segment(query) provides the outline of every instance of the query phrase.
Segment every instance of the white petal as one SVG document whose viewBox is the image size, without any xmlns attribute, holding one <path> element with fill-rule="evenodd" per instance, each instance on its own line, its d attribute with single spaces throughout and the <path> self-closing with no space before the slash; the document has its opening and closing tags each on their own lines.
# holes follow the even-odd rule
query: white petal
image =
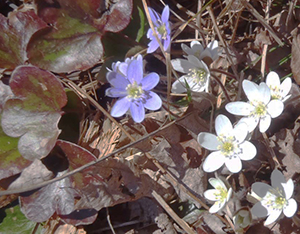
<svg viewBox="0 0 300 234">
<path fill-rule="evenodd" d="M 235 126 L 233 130 L 233 134 L 238 142 L 241 143 L 244 141 L 248 134 L 248 125 L 245 123 L 240 123 L 236 125 Z"/>
<path fill-rule="evenodd" d="M 216 213 L 222 209 L 225 205 L 226 202 L 225 201 L 221 203 L 220 202 L 216 202 L 213 206 L 210 207 L 209 212 L 212 213 Z"/>
<path fill-rule="evenodd" d="M 187 92 L 187 90 L 185 84 L 185 76 L 182 76 L 172 84 L 172 90 L 170 90 L 174 93 L 183 93 Z"/>
<path fill-rule="evenodd" d="M 197 139 L 199 144 L 203 147 L 209 150 L 213 150 L 211 151 L 217 150 L 220 143 L 217 138 L 216 135 L 209 133 L 202 132 L 198 134 L 198 138 Z"/>
<path fill-rule="evenodd" d="M 187 73 L 191 70 L 189 69 L 194 69 L 192 68 L 196 67 L 187 60 L 183 59 L 174 59 L 176 60 L 171 60 L 172 65 L 175 70 L 180 72 L 183 73 Z"/>
<path fill-rule="evenodd" d="M 227 191 L 227 196 L 226 200 L 229 201 L 232 195 L 233 190 L 231 189 L 233 188 L 229 188 L 228 193 Z"/>
<path fill-rule="evenodd" d="M 279 100 L 272 100 L 272 102 L 271 100 L 267 106 L 267 112 L 272 116 L 270 117 L 275 118 L 277 117 L 283 112 L 284 106 L 283 102 Z"/>
<path fill-rule="evenodd" d="M 241 161 L 239 157 L 234 157 L 230 159 L 227 159 L 225 162 L 226 166 L 230 172 L 231 171 L 232 173 L 236 173 L 238 172 L 242 169 L 242 165 Z"/>
<path fill-rule="evenodd" d="M 199 60 L 196 56 L 192 55 L 188 55 L 188 57 L 187 57 L 189 62 L 195 66 L 193 67 L 201 68 L 205 70 L 206 71 L 208 71 L 208 68 L 207 67 L 202 60 Z"/>
<path fill-rule="evenodd" d="M 259 122 L 259 118 L 254 117 L 250 116 L 252 117 L 244 117 L 237 123 L 239 124 L 243 123 L 247 124 L 248 128 L 248 131 L 251 132 L 255 129 Z"/>
<path fill-rule="evenodd" d="M 266 84 L 270 87 L 272 86 L 273 87 L 280 87 L 280 79 L 277 73 L 273 71 L 271 71 L 267 76 L 266 80 Z"/>
<path fill-rule="evenodd" d="M 211 178 L 208 180 L 211 185 L 215 188 L 220 187 L 225 188 L 227 191 L 227 188 L 223 181 L 219 178 Z"/>
<path fill-rule="evenodd" d="M 248 80 L 244 80 L 242 84 L 243 88 L 244 91 L 248 99 L 248 100 L 253 101 L 258 99 L 258 97 L 260 97 L 259 91 L 258 89 L 258 85 L 253 82 L 252 82 Z"/>
<path fill-rule="evenodd" d="M 268 191 L 272 190 L 272 187 L 269 185 L 265 183 L 260 182 L 256 182 L 252 184 L 251 188 L 254 193 L 261 198 L 265 197 L 265 195 L 266 195 Z"/>
<path fill-rule="evenodd" d="M 293 179 L 289 179 L 286 183 L 282 183 L 283 188 L 285 193 L 285 197 L 286 199 L 290 199 L 294 191 L 294 184 L 292 180 Z"/>
<path fill-rule="evenodd" d="M 266 83 L 262 82 L 258 85 L 260 86 L 258 88 L 260 96 L 259 100 L 266 104 L 268 104 L 270 102 L 271 98 L 271 93 L 270 89 L 267 85 Z"/>
<path fill-rule="evenodd" d="M 240 147 L 242 150 L 242 154 L 239 155 L 240 159 L 243 160 L 250 160 L 254 158 L 256 156 L 257 152 L 256 148 L 252 143 L 248 141 L 244 141 L 240 146 Z"/>
<path fill-rule="evenodd" d="M 229 113 L 236 115 L 246 116 L 250 115 L 250 113 L 254 110 L 254 106 L 251 105 L 251 104 L 244 102 L 239 101 L 235 102 L 231 102 L 226 105 L 225 108 Z"/>
<path fill-rule="evenodd" d="M 289 77 L 285 79 L 282 83 L 280 87 L 281 92 L 282 91 L 281 95 L 283 96 L 281 97 L 286 97 L 286 96 L 290 91 L 292 84 L 292 82 L 291 77 L 290 79 Z"/>
<path fill-rule="evenodd" d="M 215 40 L 211 42 L 210 42 L 207 47 L 208 48 L 205 48 L 209 50 L 211 54 L 211 58 L 213 61 L 217 59 L 219 56 L 219 51 L 218 42 L 219 41 Z"/>
<path fill-rule="evenodd" d="M 181 45 L 182 50 L 189 55 L 192 54 L 193 54 L 193 50 L 185 44 L 183 42 Z"/>
<path fill-rule="evenodd" d="M 282 192 L 283 190 L 282 183 L 286 183 L 286 180 L 284 176 L 278 169 L 274 169 L 272 173 L 271 174 L 271 184 L 273 188 L 279 188 Z"/>
<path fill-rule="evenodd" d="M 212 153 L 208 155 L 203 164 L 203 170 L 206 172 L 212 172 L 217 170 L 223 165 L 225 161 L 225 157 L 224 156 L 220 151 L 215 151 L 217 152 L 212 152 Z"/>
<path fill-rule="evenodd" d="M 297 202 L 292 198 L 288 200 L 288 204 L 285 208 L 284 206 L 283 212 L 286 217 L 291 217 L 296 213 L 297 209 Z"/>
<path fill-rule="evenodd" d="M 251 211 L 252 215 L 253 215 L 260 218 L 265 217 L 268 215 L 268 211 L 265 206 L 262 205 L 261 202 L 257 202 L 251 209 Z"/>
<path fill-rule="evenodd" d="M 203 195 L 204 195 L 205 198 L 211 201 L 218 201 L 219 199 L 218 200 L 215 194 L 219 192 L 215 189 L 208 189 L 210 190 L 206 190 Z"/>
<path fill-rule="evenodd" d="M 267 115 L 260 119 L 259 128 L 260 132 L 263 133 L 270 127 L 271 121 L 271 116 L 267 114 Z"/>
<path fill-rule="evenodd" d="M 273 210 L 270 214 L 266 220 L 264 224 L 266 226 L 274 222 L 278 219 L 282 212 L 282 210 Z"/>
<path fill-rule="evenodd" d="M 229 132 L 230 136 L 233 130 L 233 127 L 229 119 L 225 115 L 219 114 L 221 115 L 218 115 L 215 121 L 215 129 L 218 136 L 223 135 L 221 134 L 228 135 Z"/>
</svg>

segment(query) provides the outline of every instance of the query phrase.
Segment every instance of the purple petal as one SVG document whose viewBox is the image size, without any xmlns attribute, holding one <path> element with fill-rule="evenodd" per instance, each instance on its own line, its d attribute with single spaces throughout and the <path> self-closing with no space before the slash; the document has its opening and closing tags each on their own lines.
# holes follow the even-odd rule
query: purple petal
<svg viewBox="0 0 300 234">
<path fill-rule="evenodd" d="M 167 23 L 169 19 L 170 9 L 169 11 L 169 7 L 170 6 L 166 5 L 163 10 L 162 15 L 162 17 L 161 18 L 163 23 Z"/>
<path fill-rule="evenodd" d="M 156 11 L 153 9 L 149 7 L 148 8 L 150 16 L 151 19 L 154 24 L 156 24 L 156 23 L 160 18 Z"/>
<path fill-rule="evenodd" d="M 148 91 L 154 88 L 158 83 L 160 78 L 159 77 L 157 73 L 151 72 L 153 73 L 151 73 L 144 77 L 140 83 L 142 87 L 142 89 Z"/>
<path fill-rule="evenodd" d="M 116 72 L 108 72 L 106 76 L 107 81 L 114 87 L 117 88 L 121 89 L 126 90 L 127 85 L 130 84 L 128 80 L 123 76 L 120 74 Z"/>
<path fill-rule="evenodd" d="M 131 114 L 134 121 L 138 123 L 139 123 L 143 121 L 145 117 L 145 112 L 143 103 L 138 101 L 134 101 L 136 102 L 131 102 L 130 109 Z"/>
<path fill-rule="evenodd" d="M 112 87 L 113 88 L 108 88 L 106 91 L 106 96 L 112 97 L 114 98 L 123 97 L 127 95 L 127 94 L 126 90 Z"/>
<path fill-rule="evenodd" d="M 130 100 L 127 99 L 127 97 L 124 97 L 124 98 L 117 100 L 114 106 L 112 107 L 111 114 L 114 117 L 119 117 L 125 114 L 129 108 L 131 103 Z"/>
<path fill-rule="evenodd" d="M 136 59 L 138 60 L 133 60 L 129 65 L 127 71 L 127 79 L 133 84 L 135 81 L 137 84 L 141 84 L 140 83 L 143 78 L 143 65 L 142 60 Z"/>
<path fill-rule="evenodd" d="M 162 105 L 162 101 L 160 97 L 155 93 L 151 91 L 149 91 L 148 95 L 147 93 L 147 98 L 145 104 L 144 102 L 144 107 L 149 110 L 156 110 L 160 109 Z"/>
<path fill-rule="evenodd" d="M 170 45 L 170 42 L 171 40 L 169 35 L 168 34 L 166 38 L 163 42 L 164 51 L 167 51 Z"/>
<path fill-rule="evenodd" d="M 152 53 L 157 50 L 158 46 L 159 48 L 159 43 L 157 41 L 155 37 L 148 45 L 147 53 Z"/>
</svg>

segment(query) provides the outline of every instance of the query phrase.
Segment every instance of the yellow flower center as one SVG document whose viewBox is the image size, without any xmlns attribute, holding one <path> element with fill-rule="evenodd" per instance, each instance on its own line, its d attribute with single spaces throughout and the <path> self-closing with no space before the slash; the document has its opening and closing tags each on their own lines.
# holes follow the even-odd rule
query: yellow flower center
<svg viewBox="0 0 300 234">
<path fill-rule="evenodd" d="M 218 201 L 222 203 L 223 202 L 227 199 L 227 195 L 228 193 L 227 189 L 220 186 L 216 187 L 216 189 L 217 191 L 213 194 L 217 197 L 215 198 L 219 200 Z"/>
<path fill-rule="evenodd" d="M 126 89 L 127 93 L 127 97 L 134 99 L 139 99 L 144 92 L 141 86 L 138 85 L 137 82 L 135 82 L 132 84 L 127 85 Z"/>
<path fill-rule="evenodd" d="M 254 103 L 250 103 L 255 106 L 255 108 L 253 112 L 250 114 L 258 117 L 262 117 L 266 115 L 267 111 L 267 106 L 262 102 L 258 102 Z"/>
<path fill-rule="evenodd" d="M 205 81 L 206 81 L 205 78 L 207 73 L 204 69 L 200 68 L 194 68 L 189 70 L 188 76 L 193 78 L 196 83 L 200 83 L 200 84 L 204 85 Z"/>
<path fill-rule="evenodd" d="M 236 150 L 235 138 L 231 136 L 227 137 L 223 136 L 219 136 L 218 139 L 221 144 L 218 147 L 218 148 L 223 154 L 223 155 L 227 156 L 231 156 L 234 152 L 235 148 Z"/>
<path fill-rule="evenodd" d="M 161 24 L 160 26 L 156 28 L 158 33 L 161 35 L 162 39 L 166 39 L 167 35 L 167 32 L 165 24 Z"/>
</svg>

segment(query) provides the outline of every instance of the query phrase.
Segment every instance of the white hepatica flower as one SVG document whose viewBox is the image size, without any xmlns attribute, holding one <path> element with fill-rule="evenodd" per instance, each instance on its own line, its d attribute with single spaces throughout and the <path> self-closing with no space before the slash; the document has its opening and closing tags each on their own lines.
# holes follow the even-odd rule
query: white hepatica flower
<svg viewBox="0 0 300 234">
<path fill-rule="evenodd" d="M 244 233 L 247 228 L 249 227 L 252 222 L 252 216 L 249 208 L 247 207 L 243 207 L 236 212 L 233 217 L 233 221 L 236 233 Z"/>
<path fill-rule="evenodd" d="M 242 165 L 241 160 L 250 160 L 254 158 L 257 152 L 255 146 L 250 142 L 245 140 L 248 133 L 247 125 L 243 123 L 236 125 L 234 129 L 229 119 L 224 115 L 219 115 L 216 119 L 215 124 L 215 128 L 217 136 L 213 134 L 209 133 L 205 133 L 201 132 L 198 136 L 198 141 L 201 146 L 209 150 L 215 151 L 208 155 L 203 164 L 203 168 L 205 172 L 211 172 L 215 171 L 221 167 L 225 163 L 226 167 L 233 173 L 237 173 L 242 169 Z"/>
<path fill-rule="evenodd" d="M 214 188 L 215 189 L 210 189 L 205 191 L 204 193 L 204 197 L 207 199 L 215 202 L 213 206 L 210 207 L 209 212 L 211 213 L 215 213 L 222 209 L 225 205 L 227 201 L 229 201 L 230 198 L 232 194 L 232 188 L 228 188 L 220 178 L 211 178 L 210 177 L 209 182 Z"/>
<path fill-rule="evenodd" d="M 259 129 L 262 133 L 266 131 L 269 127 L 271 123 L 271 118 L 275 118 L 279 116 L 283 112 L 284 106 L 283 102 L 279 100 L 271 100 L 271 93 L 269 87 L 263 82 L 258 85 L 253 82 L 246 80 L 244 80 L 242 84 L 243 85 L 243 89 L 249 101 L 250 102 L 242 102 L 240 101 L 228 103 L 225 107 L 227 111 L 231 113 L 231 114 L 244 116 L 240 122 L 245 122 L 248 126 L 249 132 L 252 132 L 259 123 Z"/>
<path fill-rule="evenodd" d="M 209 70 L 206 64 L 205 63 L 194 56 L 193 55 L 189 55 L 186 59 L 176 59 L 171 61 L 172 65 L 175 70 L 185 74 L 173 83 L 172 88 L 172 92 L 177 93 L 183 93 L 187 91 L 186 84 L 187 83 L 191 90 L 192 91 L 197 92 L 208 91 L 208 89 L 210 74 Z"/>
<path fill-rule="evenodd" d="M 295 213 L 297 209 L 297 204 L 295 200 L 291 197 L 293 193 L 294 189 L 294 183 L 290 178 L 287 183 L 283 175 L 279 170 L 275 169 L 271 175 L 271 186 L 267 184 L 261 182 L 257 182 L 252 185 L 252 192 L 262 200 L 253 206 L 251 210 L 252 214 L 258 217 L 264 217 L 268 216 L 268 217 L 263 225 L 268 225 L 274 222 L 283 214 L 287 217 L 292 217 Z"/>
<path fill-rule="evenodd" d="M 287 95 L 290 91 L 292 85 L 292 81 L 289 77 L 285 79 L 282 83 L 280 83 L 280 79 L 277 73 L 272 71 L 267 75 L 266 82 L 271 91 L 271 95 L 272 99 L 277 99 L 283 101 L 287 100 L 291 95 Z"/>
<path fill-rule="evenodd" d="M 212 61 L 215 61 L 219 56 L 219 52 L 218 41 L 214 40 L 215 41 L 210 42 L 205 49 L 203 47 L 201 43 L 197 41 L 193 41 L 190 43 L 190 47 L 182 43 L 181 46 L 183 50 L 184 51 L 189 55 L 193 55 L 197 57 L 200 61 L 201 60 L 207 57 L 211 58 Z"/>
</svg>

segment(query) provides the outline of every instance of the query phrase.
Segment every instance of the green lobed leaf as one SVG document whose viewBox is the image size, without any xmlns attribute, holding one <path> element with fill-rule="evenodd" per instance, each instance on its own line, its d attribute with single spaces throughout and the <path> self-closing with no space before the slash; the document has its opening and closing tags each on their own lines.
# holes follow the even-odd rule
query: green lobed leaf
<svg viewBox="0 0 300 234">
<path fill-rule="evenodd" d="M 24 12 L 22 11 L 16 11 L 10 12 L 7 18 L 0 14 L 0 68 L 13 69 L 17 66 L 23 64 L 27 60 L 26 49 L 28 43 L 32 35 L 39 30 L 47 27 L 47 24 L 38 17 L 34 12 L 34 10 L 29 10 Z"/>
<path fill-rule="evenodd" d="M 20 233 L 25 234 L 29 234 L 33 233 L 34 228 L 35 230 L 36 223 L 29 220 L 28 220 L 20 210 L 20 206 L 19 205 L 15 205 L 15 206 L 5 208 L 5 213 L 6 215 L 3 220 L 0 224 L 0 233 L 18 234 Z M 39 234 L 43 233 L 42 227 L 40 225 L 34 233 Z"/>
<path fill-rule="evenodd" d="M 55 76 L 51 73 L 32 66 L 18 66 L 11 75 L 10 85 L 11 89 L 15 96 L 15 97 L 8 100 L 5 104 L 2 116 L 1 122 L 3 130 L 6 134 L 12 137 L 20 137 L 18 144 L 18 148 L 22 156 L 29 160 L 39 159 L 46 156 L 54 146 L 57 138 L 60 132 L 57 125 L 61 116 L 61 108 L 66 104 L 67 100 L 65 92 L 61 84 Z"/>
</svg>

